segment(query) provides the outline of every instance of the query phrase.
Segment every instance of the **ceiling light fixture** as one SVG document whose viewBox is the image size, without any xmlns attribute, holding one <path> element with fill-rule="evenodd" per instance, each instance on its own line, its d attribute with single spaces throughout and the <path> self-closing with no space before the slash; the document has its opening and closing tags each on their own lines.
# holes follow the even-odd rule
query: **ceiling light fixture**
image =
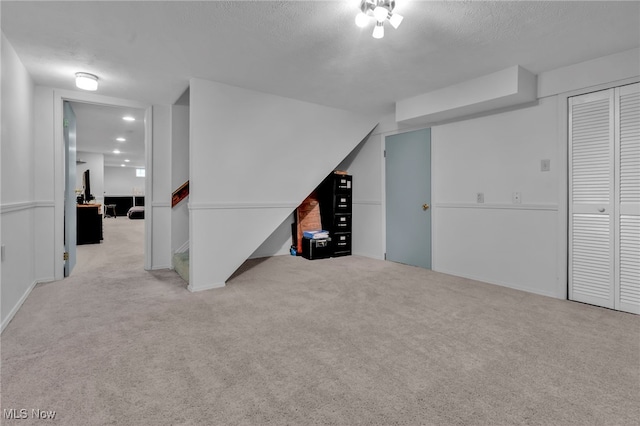
<svg viewBox="0 0 640 426">
<path fill-rule="evenodd" d="M 360 5 L 360 12 L 357 14 L 355 19 L 356 25 L 362 28 L 366 27 L 370 21 L 372 16 L 376 22 L 372 36 L 375 38 L 379 39 L 384 37 L 384 23 L 387 19 L 396 30 L 398 28 L 403 19 L 403 16 L 393 12 L 395 5 L 395 0 L 361 0 Z"/>
<path fill-rule="evenodd" d="M 121 167 L 125 167 L 125 164 L 121 164 Z"/>
<path fill-rule="evenodd" d="M 118 137 L 117 139 L 116 137 L 116 141 L 121 142 L 125 142 L 126 140 L 126 139 L 122 137 Z"/>
<path fill-rule="evenodd" d="M 130 160 L 128 159 L 123 160 L 126 162 L 130 162 Z"/>
<path fill-rule="evenodd" d="M 112 152 L 115 154 L 120 154 L 121 152 L 117 149 Z"/>
<path fill-rule="evenodd" d="M 76 87 L 77 87 L 83 90 L 92 91 L 96 91 L 98 87 L 98 77 L 92 74 L 81 72 L 75 73 L 76 81 Z"/>
<path fill-rule="evenodd" d="M 124 115 L 123 120 L 127 121 L 131 121 L 131 122 L 135 121 L 135 118 L 131 116 L 125 116 Z"/>
</svg>

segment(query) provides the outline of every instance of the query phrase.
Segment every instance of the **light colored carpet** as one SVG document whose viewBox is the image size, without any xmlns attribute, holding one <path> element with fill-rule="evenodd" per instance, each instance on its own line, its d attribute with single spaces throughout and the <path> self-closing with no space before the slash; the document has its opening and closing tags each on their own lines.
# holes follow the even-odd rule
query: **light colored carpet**
<svg viewBox="0 0 640 426">
<path fill-rule="evenodd" d="M 248 261 L 224 288 L 192 294 L 174 271 L 142 271 L 142 222 L 121 218 L 105 221 L 105 242 L 100 246 L 82 246 L 78 268 L 67 280 L 38 286 L 2 335 L 2 408 L 56 410 L 56 425 L 296 425 L 319 424 L 354 425 L 501 425 L 524 424 L 559 425 L 637 425 L 640 418 L 640 316 L 529 294 L 402 265 L 354 256 L 314 261 L 285 256 Z M 44 424 L 30 418 L 5 424 Z M 134 241 L 140 237 L 135 250 L 123 244 Z"/>
</svg>

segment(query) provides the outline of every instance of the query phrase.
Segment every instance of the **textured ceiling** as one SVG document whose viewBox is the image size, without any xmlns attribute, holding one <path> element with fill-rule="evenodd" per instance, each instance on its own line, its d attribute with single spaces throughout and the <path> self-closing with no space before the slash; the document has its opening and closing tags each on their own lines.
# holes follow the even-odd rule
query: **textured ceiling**
<svg viewBox="0 0 640 426">
<path fill-rule="evenodd" d="M 171 104 L 187 89 L 189 77 L 198 77 L 334 107 L 378 114 L 393 112 L 395 101 L 423 93 L 518 64 L 536 73 L 636 47 L 640 44 L 640 2 L 566 2 L 405 1 L 397 0 L 397 11 L 406 17 L 397 31 L 387 25 L 385 39 L 377 40 L 371 37 L 372 26 L 361 30 L 354 23 L 358 0 L 340 1 L 204 1 L 151 2 L 147 1 L 69 2 L 1 1 L 2 28 L 37 84 L 73 89 L 73 74 L 77 71 L 93 72 L 101 78 L 100 94 L 159 104 Z"/>
<path fill-rule="evenodd" d="M 0 5 L 1 28 L 37 84 L 75 91 L 73 75 L 80 70 L 100 76 L 99 94 L 154 104 L 173 104 L 187 88 L 191 76 L 343 109 L 374 114 L 392 114 L 396 101 L 451 85 L 518 64 L 536 73 L 640 46 L 640 1 L 538 2 L 435 1 L 397 0 L 397 11 L 406 17 L 397 31 L 387 25 L 385 38 L 378 40 L 371 38 L 372 26 L 360 30 L 354 23 L 360 0 L 324 1 L 106 1 L 38 2 L 1 0 Z M 141 128 L 128 135 L 120 157 L 113 154 L 115 135 L 122 132 L 121 112 L 111 108 L 77 104 L 79 150 L 105 153 L 105 165 L 119 165 L 126 154 L 135 165 L 143 165 L 143 132 Z"/>
</svg>

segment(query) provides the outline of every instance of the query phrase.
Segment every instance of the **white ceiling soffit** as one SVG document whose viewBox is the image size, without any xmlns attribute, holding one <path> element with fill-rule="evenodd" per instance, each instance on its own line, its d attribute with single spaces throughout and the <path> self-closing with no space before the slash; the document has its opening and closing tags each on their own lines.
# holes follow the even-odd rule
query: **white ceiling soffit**
<svg viewBox="0 0 640 426">
<path fill-rule="evenodd" d="M 537 79 L 535 75 L 519 66 L 514 66 L 503 70 L 431 92 L 403 100 L 396 103 L 396 122 L 412 125 L 421 124 L 432 124 L 499 109 L 511 107 L 535 101 L 537 97 Z"/>
<path fill-rule="evenodd" d="M 166 1 L 38 2 L 0 1 L 2 29 L 37 84 L 73 90 L 73 74 L 80 71 L 96 74 L 100 79 L 99 94 L 154 104 L 173 104 L 186 89 L 190 78 L 195 77 L 338 108 L 374 114 L 392 114 L 397 101 L 469 80 L 518 64 L 535 74 L 637 47 L 640 43 L 640 1 L 494 1 L 439 1 L 397 0 L 397 12 L 406 17 L 398 29 L 386 28 L 384 39 L 372 39 L 372 26 L 361 29 L 353 23 L 360 1 Z"/>
</svg>

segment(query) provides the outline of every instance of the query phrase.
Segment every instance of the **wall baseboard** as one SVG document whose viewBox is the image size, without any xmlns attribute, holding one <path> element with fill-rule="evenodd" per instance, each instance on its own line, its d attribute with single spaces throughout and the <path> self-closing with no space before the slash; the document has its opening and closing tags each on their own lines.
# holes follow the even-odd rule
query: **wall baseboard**
<svg viewBox="0 0 640 426">
<path fill-rule="evenodd" d="M 150 269 L 153 270 L 160 270 L 169 269 L 173 269 L 173 266 L 169 265 L 155 265 Z"/>
<path fill-rule="evenodd" d="M 377 260 L 385 260 L 384 257 L 384 255 L 379 255 L 368 253 L 367 253 L 352 251 L 353 256 L 357 256 L 369 258 Z"/>
<path fill-rule="evenodd" d="M 190 283 L 187 288 L 190 292 L 196 292 L 213 289 L 225 287 L 227 285 L 223 282 L 221 283 L 216 283 L 208 284 L 201 286 L 194 286 L 194 285 Z"/>
<path fill-rule="evenodd" d="M 34 280 L 9 313 L 9 314 L 2 322 L 0 330 L 1 334 L 17 313 L 32 291 L 38 283 L 38 280 Z"/>
</svg>

